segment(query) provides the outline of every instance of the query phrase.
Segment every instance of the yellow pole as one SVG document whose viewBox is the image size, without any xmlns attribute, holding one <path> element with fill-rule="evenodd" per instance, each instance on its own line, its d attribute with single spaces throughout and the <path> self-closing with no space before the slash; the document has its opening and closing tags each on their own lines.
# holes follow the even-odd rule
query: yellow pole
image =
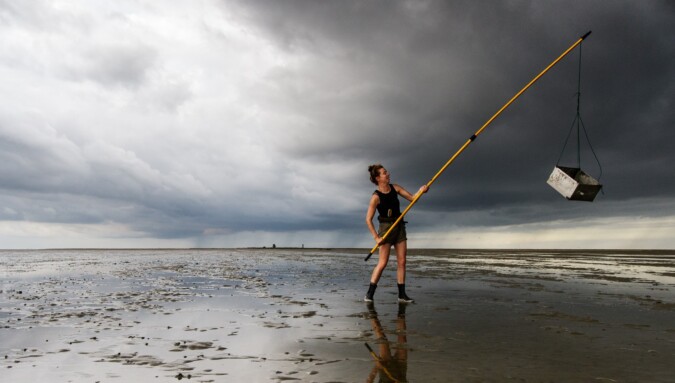
<svg viewBox="0 0 675 383">
<path fill-rule="evenodd" d="M 582 43 L 584 39 L 590 35 L 591 30 L 581 37 L 572 45 L 535 77 L 523 88 L 515 95 L 488 120 L 481 128 L 476 131 L 444 165 L 426 185 L 430 187 L 436 180 L 446 169 L 476 138 L 491 123 L 507 108 L 547 72 L 580 44 Z M 384 240 L 390 233 L 402 220 L 405 215 L 419 199 L 423 193 L 417 193 L 411 202 L 382 237 Z M 366 257 L 365 260 L 366 262 L 380 245 L 375 245 Z"/>
</svg>

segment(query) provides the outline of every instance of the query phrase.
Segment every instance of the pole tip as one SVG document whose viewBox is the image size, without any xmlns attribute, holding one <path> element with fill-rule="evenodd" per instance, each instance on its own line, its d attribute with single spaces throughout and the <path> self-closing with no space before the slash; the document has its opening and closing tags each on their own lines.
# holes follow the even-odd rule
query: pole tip
<svg viewBox="0 0 675 383">
<path fill-rule="evenodd" d="M 364 261 L 368 261 L 370 257 L 371 257 L 373 253 L 372 252 L 370 253 L 365 257 Z"/>
<path fill-rule="evenodd" d="M 593 32 L 589 30 L 589 31 L 580 38 L 583 40 L 585 39 Z"/>
</svg>

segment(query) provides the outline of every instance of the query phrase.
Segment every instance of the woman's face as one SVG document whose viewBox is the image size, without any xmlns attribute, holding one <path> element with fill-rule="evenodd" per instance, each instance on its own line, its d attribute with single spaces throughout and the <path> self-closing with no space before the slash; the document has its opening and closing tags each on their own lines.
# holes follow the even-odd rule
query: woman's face
<svg viewBox="0 0 675 383">
<path fill-rule="evenodd" d="M 388 184 L 390 181 L 390 175 L 388 171 L 384 168 L 380 168 L 382 169 L 379 169 L 379 174 L 377 178 L 377 181 L 379 182 L 386 181 Z"/>
</svg>

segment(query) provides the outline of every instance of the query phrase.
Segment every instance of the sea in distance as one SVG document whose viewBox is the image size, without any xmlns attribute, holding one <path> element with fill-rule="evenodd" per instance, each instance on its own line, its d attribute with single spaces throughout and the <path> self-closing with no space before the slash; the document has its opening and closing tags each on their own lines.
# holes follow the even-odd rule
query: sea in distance
<svg viewBox="0 0 675 383">
<path fill-rule="evenodd" d="M 396 264 L 394 255 L 379 283 L 372 305 L 362 301 L 378 254 L 365 263 L 366 249 L 265 249 L 51 250 L 0 250 L 0 365 L 2 382 L 161 382 L 181 380 L 200 382 L 631 382 L 674 382 L 675 372 L 675 251 L 573 250 L 410 250 L 407 265 L 407 292 L 416 302 L 407 304 L 397 303 Z"/>
</svg>

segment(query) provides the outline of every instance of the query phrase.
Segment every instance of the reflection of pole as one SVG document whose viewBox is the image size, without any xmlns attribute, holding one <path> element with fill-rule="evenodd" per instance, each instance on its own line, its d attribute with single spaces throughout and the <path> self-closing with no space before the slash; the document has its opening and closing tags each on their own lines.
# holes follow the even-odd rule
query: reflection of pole
<svg viewBox="0 0 675 383">
<path fill-rule="evenodd" d="M 407 345 L 405 316 L 406 304 L 399 303 L 399 309 L 396 322 L 396 332 L 398 335 L 398 340 L 395 354 L 392 356 L 389 342 L 378 318 L 378 315 L 373 304 L 369 302 L 368 306 L 371 323 L 380 347 L 380 355 L 378 356 L 368 343 L 364 343 L 366 347 L 375 361 L 376 365 L 371 372 L 367 382 L 372 383 L 377 376 L 379 371 L 381 381 L 407 382 L 407 354 L 406 343 Z"/>
<path fill-rule="evenodd" d="M 391 374 L 386 368 L 382 362 L 380 358 L 369 345 L 368 343 L 365 343 L 366 348 L 368 349 L 371 355 L 379 366 L 391 380 L 395 382 L 399 382 L 399 380 L 395 379 Z"/>
<path fill-rule="evenodd" d="M 457 157 L 475 140 L 477 136 L 481 134 L 484 129 L 529 88 L 554 66 L 581 43 L 587 37 L 591 34 L 591 30 L 581 37 L 571 46 L 534 78 L 522 89 L 514 96 L 500 109 L 478 130 L 469 138 L 466 142 L 445 164 L 426 185 L 430 187 L 436 180 Z M 381 237 L 383 241 L 400 222 L 406 214 L 419 199 L 423 193 L 417 193 L 412 201 L 391 226 L 387 232 Z M 367 261 L 379 246 L 377 243 L 371 250 L 364 260 Z"/>
</svg>

